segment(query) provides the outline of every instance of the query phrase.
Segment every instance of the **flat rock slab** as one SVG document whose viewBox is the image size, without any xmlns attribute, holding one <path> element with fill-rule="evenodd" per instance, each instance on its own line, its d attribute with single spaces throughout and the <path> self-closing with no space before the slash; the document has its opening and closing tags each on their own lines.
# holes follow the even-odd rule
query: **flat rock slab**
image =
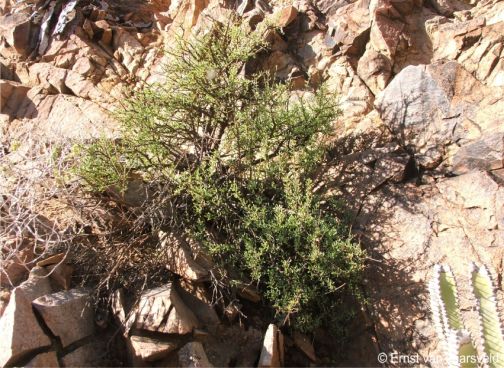
<svg viewBox="0 0 504 368">
<path fill-rule="evenodd" d="M 80 288 L 55 293 L 43 296 L 33 301 L 33 305 L 41 314 L 46 324 L 54 335 L 59 337 L 63 346 L 66 347 L 72 343 L 88 336 L 94 333 L 93 309 L 88 305 L 89 297 L 89 290 Z"/>
<path fill-rule="evenodd" d="M 160 230 L 159 237 L 161 244 L 161 248 L 165 250 L 168 261 L 167 268 L 172 272 L 182 277 L 187 280 L 196 281 L 202 281 L 208 279 L 208 270 L 198 263 L 193 256 L 190 248 L 185 240 L 181 237 L 174 234 L 166 233 Z"/>
<path fill-rule="evenodd" d="M 183 334 L 191 333 L 194 328 L 199 326 L 199 321 L 190 309 L 184 303 L 176 291 L 172 284 L 146 291 L 141 297 L 139 302 L 137 312 L 131 316 L 135 319 L 135 327 L 139 329 L 164 333 Z"/>
<path fill-rule="evenodd" d="M 284 362 L 284 340 L 283 335 L 276 325 L 270 324 L 265 334 L 263 345 L 261 353 L 259 360 L 258 367 L 282 367 Z"/>
<path fill-rule="evenodd" d="M 167 342 L 145 337 L 132 335 L 130 338 L 130 342 L 132 350 L 136 357 L 142 359 L 143 361 L 150 362 L 162 359 L 166 357 L 179 346 L 176 342 Z"/>
<path fill-rule="evenodd" d="M 32 310 L 31 301 L 41 296 L 52 292 L 49 281 L 44 270 L 35 267 L 30 274 L 29 279 L 14 289 L 10 297 L 10 300 L 0 320 L 0 366 L 15 365 L 17 360 L 36 349 L 43 347 L 50 346 L 51 341 L 41 328 Z"/>
</svg>

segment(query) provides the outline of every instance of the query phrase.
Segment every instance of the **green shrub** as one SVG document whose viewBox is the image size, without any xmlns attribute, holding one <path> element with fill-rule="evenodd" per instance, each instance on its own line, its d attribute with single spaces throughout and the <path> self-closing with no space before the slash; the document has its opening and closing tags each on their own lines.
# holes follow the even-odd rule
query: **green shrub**
<svg viewBox="0 0 504 368">
<path fill-rule="evenodd" d="M 79 173 L 94 188 L 100 190 L 113 186 L 123 189 L 129 174 L 141 175 L 148 183 L 162 183 L 164 190 L 154 195 L 162 198 L 145 204 L 142 210 L 155 213 L 160 203 L 171 206 L 170 218 L 162 217 L 151 220 L 150 231 L 174 225 L 202 243 L 225 274 L 239 274 L 258 283 L 282 320 L 289 320 L 302 330 L 310 330 L 322 324 L 336 323 L 343 296 L 355 293 L 363 265 L 363 252 L 350 239 L 348 230 L 337 216 L 335 198 L 315 196 L 311 179 L 326 150 L 324 140 L 331 130 L 331 123 L 338 113 L 334 97 L 323 88 L 298 98 L 292 95 L 287 84 L 275 83 L 274 76 L 261 72 L 244 75 L 246 63 L 267 50 L 264 33 L 269 31 L 265 25 L 253 31 L 243 25 L 230 22 L 226 25 L 215 23 L 210 31 L 182 43 L 165 70 L 166 84 L 145 87 L 132 95 L 118 115 L 124 129 L 120 143 L 102 140 L 86 148 Z"/>
</svg>

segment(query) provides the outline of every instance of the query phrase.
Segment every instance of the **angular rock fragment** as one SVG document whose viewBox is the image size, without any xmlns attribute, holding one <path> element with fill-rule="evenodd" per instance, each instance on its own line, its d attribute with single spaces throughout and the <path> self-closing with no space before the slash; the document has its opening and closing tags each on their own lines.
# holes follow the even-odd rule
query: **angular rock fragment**
<svg viewBox="0 0 504 368">
<path fill-rule="evenodd" d="M 28 280 L 23 283 L 12 291 L 9 302 L 0 321 L 0 366 L 15 365 L 18 359 L 39 348 L 49 346 L 51 341 L 41 328 L 33 312 L 31 303 L 34 299 L 52 292 L 50 284 L 45 270 L 38 268 L 34 268 L 31 272 Z"/>
<path fill-rule="evenodd" d="M 276 325 L 270 324 L 265 334 L 261 354 L 259 360 L 258 367 L 282 367 L 284 363 L 284 339 L 283 335 Z"/>
<path fill-rule="evenodd" d="M 286 27 L 294 21 L 297 16 L 298 12 L 298 10 L 293 6 L 289 5 L 282 8 L 275 12 L 271 17 L 275 22 L 275 25 L 280 28 L 284 28 Z"/>
<path fill-rule="evenodd" d="M 179 362 L 179 366 L 182 367 L 192 368 L 199 367 L 203 368 L 206 367 L 210 368 L 214 366 L 209 362 L 202 344 L 199 342 L 190 342 L 180 349 L 178 353 Z"/>
<path fill-rule="evenodd" d="M 142 359 L 143 361 L 150 362 L 162 359 L 168 355 L 178 347 L 178 344 L 174 342 L 167 342 L 145 337 L 132 335 L 130 338 L 130 343 L 132 350 L 136 357 Z"/>
<path fill-rule="evenodd" d="M 89 290 L 81 288 L 60 292 L 42 296 L 33 301 L 33 305 L 40 313 L 45 323 L 54 335 L 60 337 L 63 348 L 85 337 L 92 335 L 94 332 L 93 310 L 89 304 Z"/>
<path fill-rule="evenodd" d="M 1 17 L 0 24 L 0 36 L 3 36 L 8 44 L 21 56 L 27 56 L 31 50 L 32 28 L 29 15 L 22 12 L 10 14 Z"/>
<path fill-rule="evenodd" d="M 163 333 L 184 334 L 191 333 L 194 328 L 198 327 L 199 323 L 193 312 L 189 310 L 171 284 L 146 291 L 141 297 L 136 312 L 130 317 L 135 319 L 135 327 L 139 329 Z"/>
<path fill-rule="evenodd" d="M 172 272 L 188 280 L 195 281 L 200 281 L 205 280 L 208 276 L 208 271 L 195 261 L 190 248 L 183 239 L 173 234 L 169 234 L 161 231 L 159 233 L 159 238 L 161 243 L 161 247 L 166 250 L 168 263 L 167 268 Z"/>
</svg>

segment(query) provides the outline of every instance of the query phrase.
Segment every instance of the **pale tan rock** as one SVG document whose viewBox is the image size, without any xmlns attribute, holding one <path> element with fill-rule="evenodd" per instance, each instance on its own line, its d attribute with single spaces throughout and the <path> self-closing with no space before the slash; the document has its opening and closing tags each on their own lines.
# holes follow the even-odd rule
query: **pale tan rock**
<svg viewBox="0 0 504 368">
<path fill-rule="evenodd" d="M 372 47 L 368 47 L 365 53 L 359 60 L 357 69 L 357 73 L 359 76 L 365 83 L 368 88 L 376 95 L 384 89 L 389 81 L 392 73 L 392 67 L 390 59 L 384 55 L 375 51 Z"/>
<path fill-rule="evenodd" d="M 158 234 L 161 244 L 161 248 L 166 252 L 167 268 L 172 272 L 190 281 L 201 281 L 208 278 L 208 270 L 198 263 L 193 256 L 191 249 L 184 239 L 180 236 L 170 233 L 166 233 L 161 230 Z"/>
<path fill-rule="evenodd" d="M 41 353 L 34 357 L 31 361 L 24 366 L 26 367 L 32 368 L 53 367 L 60 367 L 57 357 L 56 353 L 53 351 L 52 351 L 45 353 Z"/>
<path fill-rule="evenodd" d="M 115 51 L 116 56 L 124 66 L 131 74 L 135 74 L 137 70 L 140 66 L 142 60 L 141 56 L 144 51 L 143 47 L 136 37 L 131 34 L 122 28 L 119 28 L 114 31 L 113 36 L 113 47 Z"/>
<path fill-rule="evenodd" d="M 328 77 L 326 82 L 329 90 L 338 94 L 339 107 L 342 112 L 342 122 L 352 117 L 360 117 L 370 112 L 373 108 L 374 97 L 372 93 L 355 72 L 350 63 L 347 57 L 341 57 L 335 59 L 328 67 L 327 73 Z"/>
<path fill-rule="evenodd" d="M 199 342 L 190 342 L 182 347 L 178 352 L 179 364 L 180 367 L 189 368 L 205 368 L 203 367 L 211 368 L 214 366 L 209 362 L 202 344 Z"/>
<path fill-rule="evenodd" d="M 77 341 L 94 333 L 94 327 L 93 312 L 92 308 L 89 304 L 89 290 L 80 288 L 55 293 L 42 296 L 33 301 L 33 305 L 40 313 L 45 323 L 54 335 L 60 337 L 63 348 Z"/>
<path fill-rule="evenodd" d="M 59 94 L 57 95 L 39 95 L 34 98 L 28 106 L 19 106 L 20 109 L 30 109 L 26 114 L 33 110 L 36 114 L 33 119 L 26 120 L 15 120 L 10 124 L 6 133 L 10 139 L 22 142 L 22 146 L 29 145 L 30 141 L 37 137 L 38 141 L 49 139 L 53 142 L 60 142 L 67 139 L 89 139 L 94 137 L 98 137 L 105 134 L 113 137 L 117 124 L 109 115 L 105 110 L 93 102 L 73 96 Z"/>
<path fill-rule="evenodd" d="M 290 54 L 279 51 L 273 51 L 265 61 L 263 68 L 270 71 L 270 72 L 275 73 L 276 77 L 284 80 L 287 79 L 291 71 L 294 66 L 294 60 Z"/>
<path fill-rule="evenodd" d="M 135 313 L 131 316 L 135 321 L 134 326 L 139 329 L 163 333 L 184 334 L 191 333 L 194 328 L 199 326 L 199 322 L 192 312 L 185 305 L 171 284 L 147 291 L 142 294 Z"/>
<path fill-rule="evenodd" d="M 95 68 L 90 59 L 86 57 L 84 57 L 77 59 L 77 60 L 74 65 L 73 64 L 72 70 L 81 75 L 85 77 L 88 77 L 93 72 Z"/>
<path fill-rule="evenodd" d="M 258 367 L 282 367 L 284 363 L 284 339 L 283 335 L 279 329 L 274 324 L 270 324 L 264 336 L 263 345 L 258 363 Z"/>
<path fill-rule="evenodd" d="M 178 344 L 174 342 L 170 342 L 162 341 L 146 337 L 132 335 L 130 338 L 130 342 L 133 352 L 137 358 L 139 358 L 146 362 L 150 362 L 162 359 L 169 355 L 173 351 L 178 348 Z"/>
<path fill-rule="evenodd" d="M 481 162 L 485 161 L 489 164 L 483 167 L 499 167 L 499 146 L 495 149 L 483 141 L 476 143 L 475 139 L 480 137 L 482 131 L 487 130 L 493 134 L 503 132 L 504 128 L 499 122 L 504 117 L 504 112 L 495 101 L 503 100 L 500 91 L 487 88 L 469 73 L 458 62 L 437 62 L 430 65 L 408 66 L 398 75 L 377 98 L 375 105 L 383 121 L 390 127 L 392 132 L 399 135 L 405 144 L 414 147 L 416 160 L 423 167 L 432 169 L 441 165 L 450 167 L 452 158 L 461 145 L 463 151 L 472 150 L 482 155 Z M 457 148 L 445 151 L 444 146 L 448 146 L 457 141 Z M 474 148 L 463 148 L 464 144 L 475 143 Z M 461 154 L 467 156 L 475 154 L 468 152 Z M 447 151 L 450 156 L 445 157 Z"/>
<path fill-rule="evenodd" d="M 113 36 L 113 32 L 111 28 L 109 23 L 105 20 L 100 20 L 95 22 L 95 24 L 96 28 L 100 29 L 102 33 L 100 41 L 103 45 L 109 46 L 112 44 Z"/>
<path fill-rule="evenodd" d="M 0 320 L 0 366 L 5 366 L 9 364 L 15 365 L 17 360 L 29 353 L 39 348 L 48 346 L 52 343 L 47 335 L 41 329 L 33 313 L 31 302 L 38 297 L 51 293 L 51 287 L 45 270 L 38 268 L 33 268 L 28 279 L 23 283 L 12 291 L 9 302 Z"/>
<path fill-rule="evenodd" d="M 466 173 L 475 170 L 496 170 L 504 167 L 504 132 L 499 133 L 491 132 L 486 134 L 485 134 L 477 141 L 465 145 L 459 149 L 453 158 L 453 167 L 452 172 L 458 175 Z"/>
<path fill-rule="evenodd" d="M 82 26 L 83 29 L 86 33 L 89 38 L 89 39 L 93 39 L 94 33 L 93 27 L 91 21 L 88 20 L 90 19 L 85 19 L 85 20 Z"/>
</svg>

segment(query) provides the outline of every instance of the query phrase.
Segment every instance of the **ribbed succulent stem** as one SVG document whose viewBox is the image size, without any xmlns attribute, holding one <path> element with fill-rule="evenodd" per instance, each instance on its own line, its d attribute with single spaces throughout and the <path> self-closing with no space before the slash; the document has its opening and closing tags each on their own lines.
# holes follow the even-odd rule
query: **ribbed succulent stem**
<svg viewBox="0 0 504 368">
<path fill-rule="evenodd" d="M 473 291 L 479 315 L 480 329 L 480 347 L 485 356 L 483 360 L 485 367 L 494 368 L 500 368 L 504 367 L 504 339 L 502 326 L 497 303 L 495 296 L 495 288 L 489 272 L 484 266 L 479 267 L 473 263 L 472 275 L 471 276 Z"/>
</svg>

